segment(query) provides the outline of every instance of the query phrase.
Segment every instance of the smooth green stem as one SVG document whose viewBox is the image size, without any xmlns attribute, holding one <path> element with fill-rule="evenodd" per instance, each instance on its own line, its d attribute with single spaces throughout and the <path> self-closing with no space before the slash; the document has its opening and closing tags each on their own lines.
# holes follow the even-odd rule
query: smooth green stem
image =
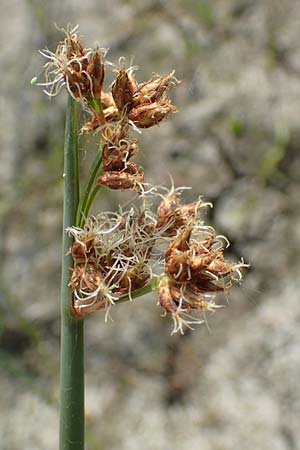
<svg viewBox="0 0 300 450">
<path fill-rule="evenodd" d="M 78 205 L 76 216 L 75 226 L 82 227 L 85 221 L 89 211 L 92 202 L 96 194 L 95 193 L 90 200 L 90 197 L 95 189 L 96 187 L 96 193 L 101 185 L 95 185 L 96 178 L 99 173 L 101 167 L 102 159 L 102 151 L 101 147 L 100 147 L 89 173 L 90 174 L 85 186 Z"/>
<path fill-rule="evenodd" d="M 80 222 L 80 226 L 82 227 L 88 215 L 90 208 L 95 197 L 97 193 L 101 187 L 101 185 L 97 184 L 95 184 L 90 192 L 89 196 L 82 212 L 82 217 Z"/>
<path fill-rule="evenodd" d="M 61 296 L 61 361 L 60 384 L 60 450 L 84 450 L 84 375 L 83 320 L 75 317 L 72 312 L 71 303 L 72 294 L 69 286 L 70 272 L 72 265 L 72 258 L 67 253 L 72 243 L 72 239 L 65 233 L 66 227 L 74 226 L 79 197 L 78 141 L 77 106 L 73 99 L 69 97 L 68 101 L 66 122 L 64 156 L 64 207 L 63 230 L 62 273 Z"/>
<path fill-rule="evenodd" d="M 160 275 L 152 280 L 146 285 L 141 288 L 134 291 L 129 296 L 128 294 L 121 296 L 117 301 L 116 299 L 116 304 L 117 304 L 129 301 L 132 299 L 142 296 L 155 290 L 157 290 L 161 277 Z"/>
</svg>

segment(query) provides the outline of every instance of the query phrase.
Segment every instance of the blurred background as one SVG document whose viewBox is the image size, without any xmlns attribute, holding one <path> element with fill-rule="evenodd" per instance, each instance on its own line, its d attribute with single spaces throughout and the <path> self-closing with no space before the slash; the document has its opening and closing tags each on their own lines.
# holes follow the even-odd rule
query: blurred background
<svg viewBox="0 0 300 450">
<path fill-rule="evenodd" d="M 144 1 L 100 0 L 21 0 L 1 1 L 1 23 L 0 220 L 1 231 L 0 314 L 0 448 L 4 450 L 56 450 L 58 442 L 59 300 L 62 221 L 62 164 L 66 92 L 49 101 L 40 88 L 29 85 L 31 78 L 39 74 L 44 61 L 37 51 L 46 47 L 53 50 L 63 35 L 53 25 L 79 24 L 86 46 L 110 47 L 108 59 L 116 62 L 120 56 L 132 57 L 141 70 L 136 74 L 139 81 L 149 79 L 153 72 L 166 73 L 174 69 L 181 83 L 172 95 L 179 112 L 166 123 L 143 132 L 138 162 L 144 165 L 147 181 L 169 185 L 169 172 L 177 185 L 193 186 L 193 190 L 185 192 L 185 200 L 190 201 L 200 195 L 215 203 L 207 221 L 232 241 L 227 257 L 236 259 L 242 256 L 251 264 L 243 285 L 230 293 L 229 305 L 209 317 L 211 332 L 204 326 L 184 336 L 170 336 L 171 321 L 162 317 L 154 294 L 112 309 L 113 322 L 105 323 L 101 311 L 86 319 L 86 398 L 87 450 L 241 450 L 292 450 L 300 448 L 300 400 L 298 391 L 300 367 L 299 249 L 300 239 L 299 181 L 300 177 L 300 2 L 292 0 L 148 0 Z M 93 136 L 81 140 L 82 173 L 97 142 Z M 114 209 L 123 198 L 107 191 L 99 198 L 98 207 Z"/>
</svg>

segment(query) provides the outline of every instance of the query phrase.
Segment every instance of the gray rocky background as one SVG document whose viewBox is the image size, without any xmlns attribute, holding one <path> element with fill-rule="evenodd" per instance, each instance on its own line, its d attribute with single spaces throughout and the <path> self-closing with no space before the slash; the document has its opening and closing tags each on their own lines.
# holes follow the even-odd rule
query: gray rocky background
<svg viewBox="0 0 300 450">
<path fill-rule="evenodd" d="M 300 360 L 299 255 L 300 233 L 299 185 L 300 175 L 300 3 L 296 0 L 171 0 L 167 1 L 77 0 L 1 0 L 0 198 L 1 256 L 0 289 L 0 450 L 56 450 L 58 438 L 59 300 L 62 195 L 62 145 L 66 95 L 62 94 L 50 102 L 37 87 L 30 86 L 30 79 L 39 73 L 43 60 L 37 51 L 46 46 L 53 50 L 61 35 L 52 24 L 78 23 L 87 44 L 110 47 L 110 60 L 133 56 L 141 69 L 137 76 L 142 80 L 149 78 L 153 72 L 168 72 L 174 68 L 182 82 L 173 96 L 180 112 L 162 126 L 143 132 L 140 160 L 151 183 L 167 183 L 171 172 L 177 185 L 192 185 L 193 191 L 186 194 L 187 201 L 201 194 L 215 205 L 207 220 L 232 241 L 229 254 L 233 259 L 243 255 L 251 264 L 244 285 L 231 293 L 229 305 L 209 318 L 212 335 L 205 326 L 184 336 L 170 336 L 171 322 L 161 317 L 155 298 L 151 296 L 113 308 L 113 322 L 105 324 L 101 312 L 86 320 L 86 392 L 87 450 L 293 450 L 300 449 L 300 405 L 299 388 Z M 82 160 L 87 160 L 95 142 L 92 137 L 81 142 Z M 115 208 L 118 200 L 109 193 L 98 205 Z"/>
</svg>

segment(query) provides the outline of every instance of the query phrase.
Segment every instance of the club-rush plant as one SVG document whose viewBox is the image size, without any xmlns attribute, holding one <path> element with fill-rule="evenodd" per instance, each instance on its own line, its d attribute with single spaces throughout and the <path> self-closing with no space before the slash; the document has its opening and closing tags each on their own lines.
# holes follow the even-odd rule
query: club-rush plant
<svg viewBox="0 0 300 450">
<path fill-rule="evenodd" d="M 40 52 L 47 60 L 44 66 L 46 80 L 42 83 L 34 83 L 44 87 L 44 92 L 51 97 L 57 95 L 65 87 L 69 95 L 67 110 L 64 157 L 64 220 L 62 272 L 61 319 L 61 413 L 60 449 L 82 450 L 84 446 L 84 384 L 83 347 L 83 316 L 103 309 L 105 320 L 109 318 L 113 306 L 157 290 L 158 304 L 173 323 L 172 333 L 180 333 L 206 321 L 206 311 L 211 312 L 222 306 L 215 302 L 218 292 L 227 293 L 233 284 L 242 280 L 241 268 L 247 267 L 243 260 L 232 262 L 225 259 L 224 250 L 229 244 L 228 239 L 203 222 L 203 212 L 212 205 L 198 198 L 194 203 L 182 203 L 182 192 L 187 187 L 169 188 L 152 186 L 144 182 L 144 170 L 132 160 L 139 150 L 138 135 L 142 130 L 161 124 L 178 110 L 168 98 L 168 91 L 179 83 L 174 74 L 156 75 L 144 82 L 138 82 L 135 74 L 137 66 L 125 67 L 123 57 L 115 65 L 106 59 L 107 50 L 100 48 L 85 48 L 78 33 L 78 27 L 68 26 L 61 41 L 54 52 L 47 49 Z M 131 206 L 114 212 L 102 212 L 90 217 L 89 212 L 97 193 L 103 188 L 115 190 L 132 190 L 134 198 Z M 95 151 L 95 158 L 84 185 L 80 190 L 78 140 L 81 133 L 95 133 L 99 144 Z M 78 129 L 77 104 L 89 115 L 89 120 Z M 114 72 L 114 82 L 104 88 L 105 71 Z"/>
</svg>

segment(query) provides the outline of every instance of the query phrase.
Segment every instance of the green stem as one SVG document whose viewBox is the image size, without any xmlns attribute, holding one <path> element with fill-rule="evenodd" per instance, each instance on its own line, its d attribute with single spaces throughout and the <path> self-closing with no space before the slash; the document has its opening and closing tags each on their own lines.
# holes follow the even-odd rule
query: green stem
<svg viewBox="0 0 300 450">
<path fill-rule="evenodd" d="M 78 142 L 77 105 L 70 96 L 68 101 L 66 122 L 64 156 L 64 208 L 63 231 L 62 273 L 61 296 L 61 361 L 60 384 L 60 450 L 84 450 L 84 377 L 83 320 L 75 317 L 72 311 L 71 303 L 72 295 L 71 290 L 68 285 L 70 277 L 70 267 L 72 267 L 72 258 L 67 253 L 72 243 L 72 239 L 65 232 L 66 228 L 74 225 L 79 196 Z"/>
<path fill-rule="evenodd" d="M 85 220 L 88 215 L 91 205 L 97 193 L 101 187 L 101 185 L 97 184 L 95 184 L 90 192 L 86 203 L 82 212 L 82 216 L 79 227 L 80 226 L 81 228 L 84 224 Z"/>
<path fill-rule="evenodd" d="M 129 295 L 127 294 L 120 297 L 116 302 L 116 304 L 117 304 L 129 301 L 132 299 L 142 296 L 155 290 L 157 290 L 161 277 L 162 276 L 158 276 L 152 280 L 146 285 L 141 288 L 134 291 Z"/>
<path fill-rule="evenodd" d="M 76 217 L 75 226 L 82 227 L 88 214 L 91 204 L 96 194 L 97 193 L 93 194 L 92 200 L 90 197 L 97 186 L 96 193 L 100 187 L 100 185 L 94 185 L 95 181 L 100 169 L 102 161 L 102 151 L 100 147 L 95 159 L 89 172 L 89 177 L 87 181 L 80 199 L 77 210 Z"/>
</svg>

